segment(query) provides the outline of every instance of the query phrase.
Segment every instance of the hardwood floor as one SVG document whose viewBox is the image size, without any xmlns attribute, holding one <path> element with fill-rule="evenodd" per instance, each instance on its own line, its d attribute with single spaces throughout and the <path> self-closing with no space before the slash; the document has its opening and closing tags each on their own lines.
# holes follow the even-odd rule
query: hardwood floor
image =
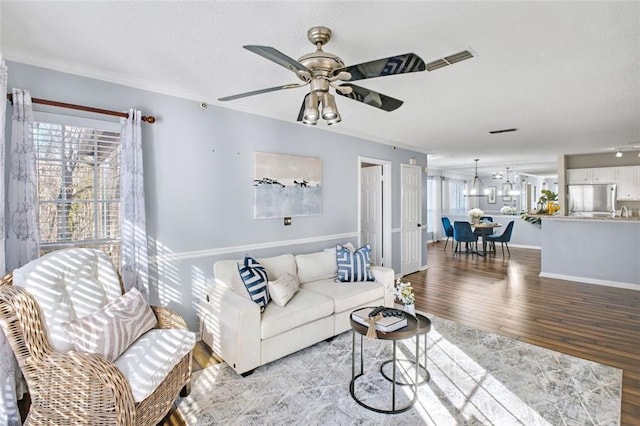
<svg viewBox="0 0 640 426">
<path fill-rule="evenodd" d="M 540 270 L 540 250 L 511 248 L 511 256 L 503 259 L 500 251 L 485 258 L 477 256 L 452 254 L 450 244 L 444 252 L 444 242 L 439 242 L 428 246 L 428 269 L 407 276 L 403 279 L 413 284 L 418 309 L 483 330 L 507 336 L 538 346 L 623 369 L 623 379 L 621 425 L 640 425 L 640 291 L 623 289 L 537 277 Z"/>
</svg>

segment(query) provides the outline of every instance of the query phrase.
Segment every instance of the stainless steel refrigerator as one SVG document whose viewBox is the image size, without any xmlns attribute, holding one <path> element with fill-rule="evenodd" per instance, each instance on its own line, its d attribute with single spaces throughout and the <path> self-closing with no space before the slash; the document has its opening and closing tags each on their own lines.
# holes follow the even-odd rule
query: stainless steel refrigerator
<svg viewBox="0 0 640 426">
<path fill-rule="evenodd" d="M 594 184 L 592 185 L 568 185 L 568 192 L 569 197 L 568 204 L 568 210 L 570 215 L 592 215 L 613 214 L 616 209 L 616 184 Z"/>
</svg>

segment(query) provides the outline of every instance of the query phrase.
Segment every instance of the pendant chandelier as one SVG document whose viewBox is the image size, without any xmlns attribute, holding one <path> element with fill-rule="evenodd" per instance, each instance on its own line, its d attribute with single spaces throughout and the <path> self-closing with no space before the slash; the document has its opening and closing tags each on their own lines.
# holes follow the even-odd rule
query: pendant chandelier
<svg viewBox="0 0 640 426">
<path fill-rule="evenodd" d="M 506 182 L 502 184 L 502 190 L 500 195 L 505 196 L 518 196 L 520 195 L 520 191 L 514 187 L 515 186 L 511 183 L 509 179 L 510 167 L 506 167 Z"/>
<path fill-rule="evenodd" d="M 488 195 L 488 189 L 483 189 L 483 184 L 481 180 L 478 175 L 477 166 L 479 159 L 474 159 L 475 163 L 475 173 L 474 177 L 472 181 L 470 191 L 465 188 L 464 193 L 464 197 L 483 197 Z"/>
</svg>

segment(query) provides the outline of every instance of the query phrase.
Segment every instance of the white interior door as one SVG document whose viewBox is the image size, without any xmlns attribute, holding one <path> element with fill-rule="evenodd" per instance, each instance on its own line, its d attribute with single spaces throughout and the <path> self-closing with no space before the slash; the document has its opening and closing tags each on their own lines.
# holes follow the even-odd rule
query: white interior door
<svg viewBox="0 0 640 426">
<path fill-rule="evenodd" d="M 361 168 L 361 241 L 363 245 L 369 243 L 372 249 L 371 256 L 372 264 L 379 265 L 383 265 L 383 227 L 382 214 L 383 192 L 383 170 L 381 165 L 376 165 Z"/>
<path fill-rule="evenodd" d="M 419 270 L 421 266 L 422 250 L 422 211 L 421 188 L 421 167 L 416 165 L 401 164 L 401 171 L 401 274 L 405 275 Z"/>
</svg>

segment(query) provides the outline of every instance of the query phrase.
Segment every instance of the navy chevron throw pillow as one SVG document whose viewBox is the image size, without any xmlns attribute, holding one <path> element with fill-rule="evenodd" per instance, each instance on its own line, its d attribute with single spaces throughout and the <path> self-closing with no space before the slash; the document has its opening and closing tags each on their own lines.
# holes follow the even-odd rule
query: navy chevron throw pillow
<svg viewBox="0 0 640 426">
<path fill-rule="evenodd" d="M 241 278 L 252 300 L 259 305 L 262 313 L 265 309 L 270 300 L 267 284 L 268 284 L 268 278 L 265 268 L 259 264 L 256 260 L 249 256 L 244 256 L 244 266 L 238 265 L 238 270 Z"/>
<path fill-rule="evenodd" d="M 368 244 L 351 253 L 349 249 L 338 244 L 336 247 L 336 258 L 338 270 L 337 275 L 339 281 L 344 282 L 374 281 L 370 268 L 371 246 Z"/>
</svg>

